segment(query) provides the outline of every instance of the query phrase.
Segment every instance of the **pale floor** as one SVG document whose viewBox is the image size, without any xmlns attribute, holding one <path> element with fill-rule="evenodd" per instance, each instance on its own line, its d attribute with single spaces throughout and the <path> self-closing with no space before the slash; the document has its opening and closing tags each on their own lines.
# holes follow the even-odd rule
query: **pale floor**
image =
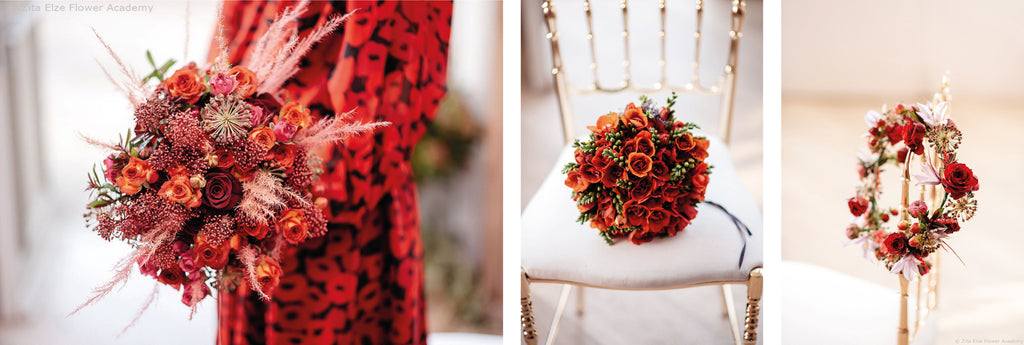
<svg viewBox="0 0 1024 345">
<path fill-rule="evenodd" d="M 1024 168 L 1024 147 L 1016 143 L 1024 126 L 1022 104 L 1004 104 L 955 98 L 951 108 L 952 117 L 965 134 L 959 153 L 960 160 L 971 167 L 980 180 L 979 211 L 949 242 L 966 264 L 961 264 L 954 256 L 943 253 L 941 271 L 937 344 L 949 344 L 966 339 L 1024 341 L 1024 296 L 1024 271 L 1020 265 L 1024 258 L 1019 246 L 1024 240 L 1024 235 L 1015 219 L 1024 204 L 1020 197 L 1024 191 L 1019 172 Z M 859 248 L 844 247 L 844 230 L 851 217 L 846 204 L 857 183 L 855 165 L 858 148 L 866 147 L 862 135 L 867 129 L 862 117 L 868 109 L 879 109 L 885 100 L 892 106 L 895 100 L 880 99 L 819 100 L 784 97 L 782 119 L 782 204 L 783 208 L 782 251 L 783 259 L 812 263 L 893 288 L 892 308 L 897 308 L 897 278 L 875 262 L 863 259 Z M 883 181 L 883 187 L 889 197 L 899 192 L 898 178 L 894 175 Z M 832 304 L 857 303 L 856 296 L 836 296 Z M 828 315 L 790 315 L 783 312 L 783 317 L 828 317 Z M 807 280 L 827 289 L 830 282 Z"/>
</svg>

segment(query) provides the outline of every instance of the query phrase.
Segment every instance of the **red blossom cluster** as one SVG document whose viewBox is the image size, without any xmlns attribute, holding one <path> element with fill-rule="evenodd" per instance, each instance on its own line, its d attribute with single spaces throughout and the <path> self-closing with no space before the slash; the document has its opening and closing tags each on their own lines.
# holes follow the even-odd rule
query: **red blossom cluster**
<svg viewBox="0 0 1024 345">
<path fill-rule="evenodd" d="M 575 142 L 574 162 L 568 164 L 563 171 L 568 175 L 564 183 L 571 188 L 580 213 L 579 222 L 588 222 L 611 244 L 616 237 L 626 237 L 636 245 L 660 237 L 669 237 L 686 228 L 697 214 L 696 204 L 703 201 L 709 178 L 709 167 L 705 162 L 709 141 L 703 137 L 694 136 L 691 132 L 697 125 L 675 121 L 673 107 L 675 100 L 674 94 L 669 100 L 668 107 L 654 107 L 645 97 L 641 106 L 630 103 L 621 114 L 612 112 L 599 118 L 596 125 L 587 127 L 592 132 L 588 140 Z"/>
</svg>

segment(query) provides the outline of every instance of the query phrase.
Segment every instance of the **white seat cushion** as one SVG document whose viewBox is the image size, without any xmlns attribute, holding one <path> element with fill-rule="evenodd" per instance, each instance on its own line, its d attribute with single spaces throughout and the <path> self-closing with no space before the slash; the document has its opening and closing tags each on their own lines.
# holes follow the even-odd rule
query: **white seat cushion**
<svg viewBox="0 0 1024 345">
<path fill-rule="evenodd" d="M 609 288 L 632 289 L 657 289 L 720 281 L 745 281 L 751 269 L 762 265 L 762 218 L 758 206 L 743 187 L 736 173 L 727 148 L 717 139 L 709 137 L 710 142 L 708 163 L 714 166 L 706 194 L 706 200 L 715 202 L 723 206 L 748 226 L 753 235 L 747 238 L 747 247 L 742 266 L 738 266 L 743 240 L 732 220 L 720 209 L 704 204 L 698 206 L 699 213 L 688 227 L 674 237 L 656 239 L 638 246 L 622 239 L 610 247 L 599 235 L 597 230 L 576 222 L 578 211 L 571 197 L 571 189 L 564 185 L 565 176 L 561 172 L 562 167 L 573 159 L 573 148 L 567 145 L 537 193 L 525 209 L 522 218 L 522 265 L 530 279 L 558 280 Z"/>
<path fill-rule="evenodd" d="M 783 283 L 783 343 L 798 345 L 832 344 L 836 345 L 887 344 L 896 344 L 899 312 L 899 298 L 897 277 L 893 274 L 892 287 L 886 287 L 822 267 L 798 262 L 782 261 L 779 278 Z M 932 311 L 929 318 L 912 343 L 917 345 L 934 343 L 937 331 L 936 327 L 937 311 Z M 913 312 L 915 300 L 910 300 L 909 323 L 914 323 Z"/>
</svg>

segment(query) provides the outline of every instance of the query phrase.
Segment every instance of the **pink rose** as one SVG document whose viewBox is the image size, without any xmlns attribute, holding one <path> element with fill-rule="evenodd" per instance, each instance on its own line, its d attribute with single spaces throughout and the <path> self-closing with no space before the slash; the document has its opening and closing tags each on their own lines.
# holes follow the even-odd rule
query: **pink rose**
<svg viewBox="0 0 1024 345">
<path fill-rule="evenodd" d="M 105 172 L 105 176 L 110 183 L 116 183 L 116 177 L 120 174 L 120 170 L 113 168 L 115 167 L 115 163 L 113 159 L 113 155 L 110 156 L 103 161 L 105 167 L 104 172 Z"/>
<path fill-rule="evenodd" d="M 194 274 L 201 268 L 195 261 L 195 254 L 193 250 L 189 250 L 182 253 L 181 258 L 179 262 L 179 267 L 186 273 L 190 275 Z"/>
<path fill-rule="evenodd" d="M 920 215 L 926 215 L 928 211 L 927 204 L 921 200 L 917 200 L 913 202 L 908 206 L 908 211 L 911 216 L 916 218 Z"/>
<path fill-rule="evenodd" d="M 286 143 L 291 140 L 293 135 L 297 132 L 298 128 L 293 124 L 289 122 L 280 122 L 276 123 L 273 130 L 275 135 L 278 142 L 282 143 Z"/>
<path fill-rule="evenodd" d="M 148 261 L 148 256 L 140 256 L 135 260 L 139 266 L 140 273 L 147 276 L 155 277 L 157 276 L 157 272 L 159 268 L 153 261 Z"/>
<path fill-rule="evenodd" d="M 262 107 L 258 106 L 251 106 L 249 110 L 250 110 L 250 120 L 253 127 L 257 127 L 263 123 L 265 119 L 265 115 Z"/>
<path fill-rule="evenodd" d="M 229 94 L 234 91 L 238 85 L 238 81 L 232 76 L 230 76 L 220 73 L 211 78 L 210 81 L 211 93 L 215 96 Z"/>
<path fill-rule="evenodd" d="M 183 287 L 182 303 L 190 307 L 192 307 L 205 298 L 210 295 L 209 287 L 205 284 L 204 279 L 198 279 L 191 282 L 184 284 Z"/>
</svg>

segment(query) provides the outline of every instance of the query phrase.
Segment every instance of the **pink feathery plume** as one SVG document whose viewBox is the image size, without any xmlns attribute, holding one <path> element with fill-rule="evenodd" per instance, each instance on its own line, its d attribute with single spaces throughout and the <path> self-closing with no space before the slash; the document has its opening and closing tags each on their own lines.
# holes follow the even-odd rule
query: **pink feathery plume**
<svg viewBox="0 0 1024 345">
<path fill-rule="evenodd" d="M 270 25 L 265 33 L 255 44 L 248 60 L 245 64 L 257 76 L 258 80 L 264 80 L 274 66 L 274 57 L 279 51 L 295 44 L 297 29 L 293 23 L 300 15 L 304 13 L 309 3 L 309 0 L 304 0 L 297 5 L 288 9 L 277 17 Z"/>
<path fill-rule="evenodd" d="M 249 283 L 253 290 L 257 292 L 263 300 L 269 300 L 269 296 L 262 291 L 262 287 L 258 280 L 255 272 L 256 270 L 256 262 L 258 258 L 258 253 L 251 245 L 247 245 L 240 249 L 238 255 L 238 259 L 242 262 L 246 269 L 246 273 Z"/>
<path fill-rule="evenodd" d="M 229 52 L 227 45 L 227 40 L 225 36 L 225 28 L 222 21 L 218 20 L 215 38 L 218 44 L 218 55 L 213 62 L 213 70 L 219 72 L 225 72 L 229 69 L 229 64 L 227 60 Z M 218 3 L 218 18 L 223 18 L 223 3 Z"/>
<path fill-rule="evenodd" d="M 376 129 L 390 125 L 390 122 L 378 122 L 368 123 L 360 122 L 348 122 L 356 110 L 352 110 L 344 114 L 322 119 L 312 126 L 301 132 L 292 140 L 299 146 L 305 148 L 311 152 L 319 145 L 335 143 L 340 143 L 352 136 L 370 132 Z"/>
<path fill-rule="evenodd" d="M 78 133 L 79 137 L 85 142 L 90 145 L 105 149 L 113 150 L 114 151 L 119 151 L 123 149 L 119 145 L 102 141 L 97 139 L 86 136 L 82 133 Z"/>
<path fill-rule="evenodd" d="M 155 281 L 153 289 L 141 308 L 137 312 L 129 324 L 124 327 L 117 337 L 119 337 L 125 334 L 127 330 L 134 326 L 141 317 L 144 312 L 149 309 L 149 308 L 155 301 L 159 292 L 160 283 Z"/>
<path fill-rule="evenodd" d="M 140 250 L 137 249 L 132 252 L 115 266 L 116 271 L 113 277 L 106 283 L 93 289 L 94 294 L 84 303 L 80 305 L 67 315 L 70 316 L 76 314 L 77 312 L 101 299 L 114 290 L 119 285 L 123 286 L 131 275 L 133 266 L 140 255 Z"/>
<path fill-rule="evenodd" d="M 331 33 L 348 18 L 350 14 L 342 16 L 334 16 L 303 39 L 296 45 L 290 49 L 283 50 L 276 60 L 270 74 L 258 80 L 262 80 L 256 91 L 263 93 L 279 90 L 286 80 L 290 78 L 299 71 L 299 63 L 302 57 L 311 49 L 313 45 L 321 40 Z"/>
<path fill-rule="evenodd" d="M 262 170 L 257 170 L 252 180 L 243 182 L 243 197 L 238 206 L 238 211 L 255 220 L 262 225 L 267 225 L 267 219 L 276 216 L 276 211 L 286 206 L 285 200 L 279 195 L 278 190 L 283 188 L 279 181 L 269 172 Z"/>
<path fill-rule="evenodd" d="M 121 59 L 103 39 L 93 27 L 94 34 L 105 48 L 109 54 L 118 65 L 127 80 L 116 84 L 120 84 L 119 88 L 122 88 L 131 103 L 135 106 L 145 101 L 147 93 L 143 85 L 141 78 L 135 73 L 133 69 L 123 62 Z M 114 80 L 105 69 L 101 67 L 107 75 L 109 79 Z"/>
</svg>

